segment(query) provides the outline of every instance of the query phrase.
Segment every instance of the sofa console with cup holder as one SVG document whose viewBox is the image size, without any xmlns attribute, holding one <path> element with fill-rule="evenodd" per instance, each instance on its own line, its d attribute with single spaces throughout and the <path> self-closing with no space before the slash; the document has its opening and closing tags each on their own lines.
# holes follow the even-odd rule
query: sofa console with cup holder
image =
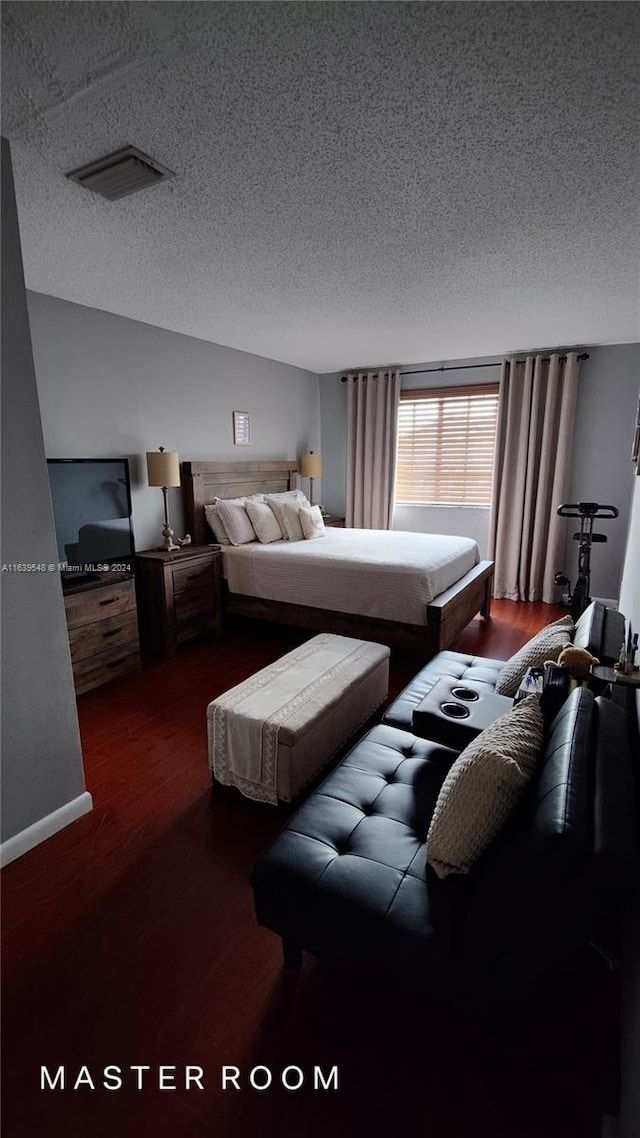
<svg viewBox="0 0 640 1138">
<path fill-rule="evenodd" d="M 449 772 L 465 763 L 466 748 L 457 764 L 462 739 L 443 742 L 383 723 L 371 729 L 295 813 L 252 871 L 257 921 L 282 937 L 286 966 L 298 967 L 304 949 L 322 959 L 350 964 L 440 997 L 484 1001 L 526 991 L 555 964 L 595 945 L 615 955 L 623 909 L 638 889 L 639 863 L 636 798 L 626 715 L 613 701 L 580 686 L 569 695 L 543 734 L 529 781 L 511 812 L 470 869 L 444 876 L 427 863 L 427 835 Z M 453 682 L 480 694 L 491 698 L 493 676 L 503 663 L 442 654 L 455 664 Z M 411 700 L 400 698 L 404 719 L 426 695 L 425 677 L 411 688 Z M 582 638 L 600 627 L 600 653 L 605 619 L 596 608 L 577 631 Z M 505 724 L 502 717 L 486 734 Z"/>
<path fill-rule="evenodd" d="M 488 685 L 468 680 L 462 682 L 443 675 L 430 689 L 424 697 L 413 709 L 412 728 L 415 734 L 458 749 L 463 747 L 512 707 L 513 699 L 490 690 Z"/>
</svg>

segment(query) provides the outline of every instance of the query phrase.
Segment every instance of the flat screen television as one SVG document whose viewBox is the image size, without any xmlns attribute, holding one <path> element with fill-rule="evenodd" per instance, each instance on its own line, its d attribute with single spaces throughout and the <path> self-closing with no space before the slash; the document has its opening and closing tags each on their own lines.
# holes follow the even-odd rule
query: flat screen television
<svg viewBox="0 0 640 1138">
<path fill-rule="evenodd" d="M 135 551 L 131 512 L 130 476 L 128 458 L 113 459 L 47 459 L 59 562 L 64 580 L 88 578 L 110 567 L 133 572 L 133 558 Z"/>
</svg>

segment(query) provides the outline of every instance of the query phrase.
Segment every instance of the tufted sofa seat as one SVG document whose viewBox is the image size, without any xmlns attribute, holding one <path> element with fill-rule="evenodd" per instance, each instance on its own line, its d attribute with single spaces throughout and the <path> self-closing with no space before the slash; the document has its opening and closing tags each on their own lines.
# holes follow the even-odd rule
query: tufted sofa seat
<svg viewBox="0 0 640 1138">
<path fill-rule="evenodd" d="M 424 839 L 442 782 L 457 752 L 382 724 L 373 728 L 297 812 L 253 874 L 258 921 L 322 957 L 336 955 L 351 961 L 375 958 L 380 964 L 405 967 L 408 959 L 420 969 L 427 962 L 436 975 L 442 968 L 449 947 L 450 931 L 446 911 L 439 915 L 440 934 L 434 937 L 434 907 L 431 890 L 439 884 L 435 878 L 427 885 Z"/>
<path fill-rule="evenodd" d="M 620 906 L 632 888 L 637 870 L 636 819 L 626 717 L 620 708 L 580 687 L 568 699 L 552 724 L 538 772 L 514 816 L 468 876 L 440 880 L 426 864 L 425 838 L 441 784 L 457 752 L 383 724 L 372 729 L 294 815 L 254 869 L 252 880 L 258 922 L 282 936 L 288 963 L 296 962 L 302 948 L 321 958 L 358 963 L 435 992 L 498 992 L 517 988 L 549 963 L 565 956 L 615 926 Z"/>
<path fill-rule="evenodd" d="M 506 661 L 475 656 L 449 651 L 439 653 L 422 669 L 388 707 L 383 717 L 384 723 L 406 730 L 412 730 L 413 710 L 424 698 L 439 679 L 443 677 L 485 683 L 491 691 L 495 691 L 498 674 Z M 572 642 L 577 646 L 587 649 L 603 663 L 617 661 L 625 633 L 625 620 L 622 614 L 594 600 L 588 607 L 577 622 Z"/>
</svg>

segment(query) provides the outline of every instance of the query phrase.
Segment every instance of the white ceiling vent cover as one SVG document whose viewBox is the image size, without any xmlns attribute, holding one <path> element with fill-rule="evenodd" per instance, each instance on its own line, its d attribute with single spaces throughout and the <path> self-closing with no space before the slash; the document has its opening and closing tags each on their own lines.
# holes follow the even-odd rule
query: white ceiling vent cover
<svg viewBox="0 0 640 1138">
<path fill-rule="evenodd" d="M 68 173 L 66 177 L 95 192 L 111 200 L 115 200 L 166 180 L 175 176 L 174 172 L 168 169 L 135 148 L 128 146 L 111 154 Z"/>
</svg>

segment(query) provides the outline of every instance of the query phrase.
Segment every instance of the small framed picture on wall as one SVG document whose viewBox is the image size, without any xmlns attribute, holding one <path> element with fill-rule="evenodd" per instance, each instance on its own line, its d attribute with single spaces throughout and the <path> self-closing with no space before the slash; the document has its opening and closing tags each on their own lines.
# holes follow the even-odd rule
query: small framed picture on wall
<svg viewBox="0 0 640 1138">
<path fill-rule="evenodd" d="M 251 422 L 249 413 L 244 411 L 233 411 L 233 437 L 234 445 L 251 445 Z"/>
</svg>

